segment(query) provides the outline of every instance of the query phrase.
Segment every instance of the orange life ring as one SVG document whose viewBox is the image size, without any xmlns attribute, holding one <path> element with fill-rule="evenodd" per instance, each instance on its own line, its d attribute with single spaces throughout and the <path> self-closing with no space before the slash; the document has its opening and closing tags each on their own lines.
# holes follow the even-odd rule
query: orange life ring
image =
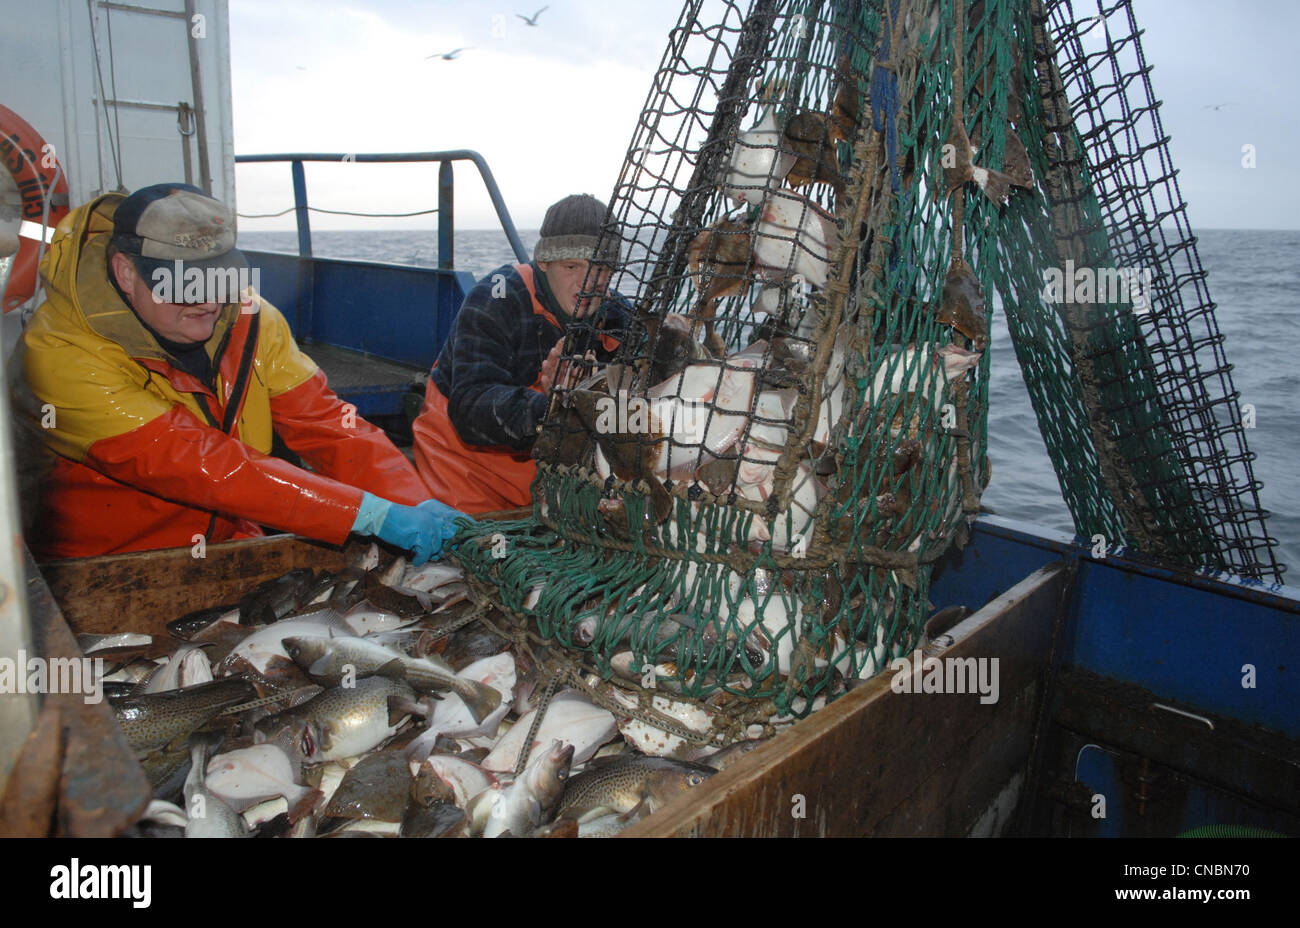
<svg viewBox="0 0 1300 928">
<path fill-rule="evenodd" d="M 0 105 L 0 160 L 12 176 L 22 199 L 22 219 L 40 225 L 47 200 L 49 205 L 47 225 L 52 228 L 69 212 L 67 180 L 53 149 L 31 125 L 7 107 Z M 20 236 L 20 248 L 15 258 L 1 304 L 4 312 L 20 306 L 30 298 L 36 289 L 38 256 L 42 245 L 36 239 Z"/>
</svg>

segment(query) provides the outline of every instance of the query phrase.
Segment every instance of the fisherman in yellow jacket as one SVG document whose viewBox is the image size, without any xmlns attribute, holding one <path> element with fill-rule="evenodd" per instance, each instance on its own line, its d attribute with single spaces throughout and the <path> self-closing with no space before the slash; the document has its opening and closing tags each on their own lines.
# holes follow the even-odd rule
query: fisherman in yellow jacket
<svg viewBox="0 0 1300 928">
<path fill-rule="evenodd" d="M 430 498 L 414 468 L 383 434 L 337 398 L 314 363 L 298 349 L 281 313 L 247 288 L 247 262 L 235 247 L 235 215 L 189 184 L 157 184 L 130 195 L 105 195 L 73 211 L 60 223 L 41 268 L 47 292 L 14 353 L 22 381 L 14 387 L 17 418 L 36 453 L 24 462 L 36 487 L 36 507 L 28 513 L 27 541 L 40 557 L 84 556 L 194 544 L 262 534 L 261 525 L 339 544 L 351 533 L 371 535 L 413 552 L 418 563 L 438 554 L 462 513 Z M 273 429 L 313 470 L 270 456 Z"/>
</svg>

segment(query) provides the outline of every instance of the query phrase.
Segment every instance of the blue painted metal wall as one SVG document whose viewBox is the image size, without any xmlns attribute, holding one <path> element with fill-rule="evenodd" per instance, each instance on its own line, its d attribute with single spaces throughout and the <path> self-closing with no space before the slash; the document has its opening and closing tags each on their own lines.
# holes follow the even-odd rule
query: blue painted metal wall
<svg viewBox="0 0 1300 928">
<path fill-rule="evenodd" d="M 474 283 L 472 275 L 462 271 L 402 266 L 251 251 L 245 251 L 251 264 L 260 270 L 262 294 L 282 311 L 299 341 L 324 343 L 365 353 L 427 372 L 437 357 L 467 291 Z M 362 415 L 399 413 L 402 390 L 362 388 L 354 391 L 340 391 L 341 397 L 356 404 Z"/>
<path fill-rule="evenodd" d="M 937 565 L 929 599 L 940 608 L 961 603 L 976 609 L 1047 563 L 1064 558 L 1078 562 L 1074 591 L 1066 606 L 1058 657 L 1060 667 L 1080 667 L 1113 679 L 1141 686 L 1180 708 L 1256 724 L 1300 739 L 1300 590 L 1178 572 L 1111 553 L 1102 559 L 1066 536 L 997 518 L 981 518 L 965 551 L 952 551 Z M 1116 755 L 1104 746 L 1084 749 L 1077 735 L 1065 734 L 1071 752 L 1077 751 L 1077 780 L 1107 798 L 1106 816 L 1068 826 L 1076 836 L 1138 836 L 1157 833 L 1178 834 L 1207 824 L 1277 828 L 1278 813 L 1221 790 L 1187 780 L 1177 809 L 1161 808 L 1161 814 L 1140 814 Z"/>
<path fill-rule="evenodd" d="M 1066 536 L 1000 519 L 984 517 L 977 522 L 972 541 L 963 552 L 951 552 L 937 565 L 930 597 L 937 607 L 960 604 L 978 608 L 1048 562 L 1067 557 L 1079 561 L 1073 600 L 1068 604 L 1061 662 L 1143 687 L 1178 704 L 1259 724 L 1300 738 L 1300 589 L 1231 582 L 1162 568 L 1114 554 L 1094 559 L 1088 546 L 1075 545 Z M 1254 687 L 1244 686 L 1246 664 L 1254 668 Z"/>
</svg>

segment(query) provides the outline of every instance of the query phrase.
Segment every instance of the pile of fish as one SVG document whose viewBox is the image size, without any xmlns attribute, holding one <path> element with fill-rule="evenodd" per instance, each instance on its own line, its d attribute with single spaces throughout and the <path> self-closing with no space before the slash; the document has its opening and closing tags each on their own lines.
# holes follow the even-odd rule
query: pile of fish
<svg viewBox="0 0 1300 928">
<path fill-rule="evenodd" d="M 103 690 L 154 788 L 154 799 L 135 830 L 156 836 L 599 836 L 615 834 L 702 782 L 759 742 L 704 749 L 603 708 L 575 688 L 556 692 L 528 744 L 544 686 L 538 661 L 525 658 L 481 622 L 458 567 L 444 562 L 413 569 L 400 557 L 382 571 L 373 545 L 356 566 L 334 573 L 297 570 L 261 586 L 237 604 L 201 610 L 169 623 L 170 643 L 138 635 L 82 636 L 83 651 L 110 660 Z M 152 661 L 137 655 L 164 649 L 170 652 Z"/>
</svg>

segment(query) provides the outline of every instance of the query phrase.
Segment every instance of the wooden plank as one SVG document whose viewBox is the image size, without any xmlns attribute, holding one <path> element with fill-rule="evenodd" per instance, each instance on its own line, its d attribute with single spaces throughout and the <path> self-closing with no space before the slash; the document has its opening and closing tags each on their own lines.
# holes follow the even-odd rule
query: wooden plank
<svg viewBox="0 0 1300 928">
<path fill-rule="evenodd" d="M 63 738 L 55 833 L 65 836 L 106 837 L 119 834 L 139 818 L 151 797 L 151 788 L 106 701 L 88 702 L 82 694 L 52 693 L 45 696 L 41 715 L 52 713 L 60 720 L 51 733 L 49 717 L 41 730 L 47 733 L 41 737 Z M 34 646 L 38 654 L 47 659 L 82 659 L 82 655 L 50 591 L 29 553 L 27 557 L 28 603 Z M 34 754 L 50 753 L 52 746 L 32 748 Z"/>
<path fill-rule="evenodd" d="M 482 513 L 473 517 L 479 520 L 508 521 L 522 520 L 531 518 L 534 510 L 532 505 Z"/>
<path fill-rule="evenodd" d="M 192 611 L 237 601 L 260 583 L 299 567 L 334 570 L 347 566 L 345 549 L 286 535 L 280 535 L 211 544 L 200 558 L 188 547 L 48 562 L 40 568 L 71 629 L 77 633 L 141 632 L 164 638 L 167 623 Z"/>
<path fill-rule="evenodd" d="M 998 658 L 998 700 L 986 705 L 972 693 L 895 693 L 890 686 L 894 675 L 889 670 L 803 721 L 660 812 L 623 832 L 627 837 L 966 835 L 1005 789 L 1026 771 L 1033 726 L 1049 667 L 1051 637 L 1065 579 L 1060 563 L 1039 570 L 951 630 L 952 646 L 926 649 L 925 656 L 948 658 Z M 805 818 L 793 816 L 798 798 L 803 797 Z"/>
</svg>

